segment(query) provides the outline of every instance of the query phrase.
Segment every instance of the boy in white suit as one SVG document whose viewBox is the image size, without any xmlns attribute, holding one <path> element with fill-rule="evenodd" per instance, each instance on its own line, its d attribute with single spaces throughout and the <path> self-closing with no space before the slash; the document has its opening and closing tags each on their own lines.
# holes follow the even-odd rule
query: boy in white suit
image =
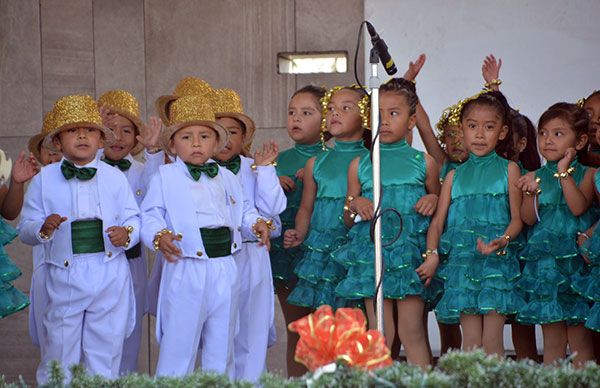
<svg viewBox="0 0 600 388">
<path fill-rule="evenodd" d="M 46 288 L 48 292 L 48 304 L 45 310 L 43 322 L 47 336 L 46 350 L 41 365 L 38 383 L 47 383 L 47 365 L 52 360 L 58 360 L 64 368 L 83 361 L 89 374 L 114 378 L 118 377 L 123 341 L 133 328 L 135 303 L 131 278 L 124 250 L 139 243 L 140 220 L 138 207 L 124 175 L 119 171 L 98 160 L 97 153 L 104 143 L 112 140 L 112 133 L 102 125 L 96 102 L 90 96 L 74 95 L 58 99 L 52 110 L 55 129 L 46 136 L 43 144 L 62 150 L 63 162 L 48 165 L 33 179 L 27 192 L 19 228 L 22 242 L 32 245 L 46 245 Z"/>
<path fill-rule="evenodd" d="M 215 122 L 215 117 L 210 103 L 202 96 L 184 96 L 173 101 L 169 108 L 169 126 L 161 136 L 163 147 L 172 154 L 177 156 L 174 163 L 161 166 L 152 179 L 142 206 L 143 231 L 142 240 L 148 246 L 161 251 L 164 257 L 157 307 L 157 336 L 160 346 L 156 375 L 182 376 L 193 371 L 200 342 L 202 343 L 202 369 L 227 374 L 233 378 L 233 337 L 236 329 L 238 286 L 237 268 L 232 254 L 241 248 L 242 236 L 259 236 L 264 243 L 268 241 L 270 231 L 266 222 L 260 218 L 256 210 L 250 209 L 238 180 L 227 170 L 219 166 L 210 159 L 228 143 L 227 131 Z"/>
</svg>

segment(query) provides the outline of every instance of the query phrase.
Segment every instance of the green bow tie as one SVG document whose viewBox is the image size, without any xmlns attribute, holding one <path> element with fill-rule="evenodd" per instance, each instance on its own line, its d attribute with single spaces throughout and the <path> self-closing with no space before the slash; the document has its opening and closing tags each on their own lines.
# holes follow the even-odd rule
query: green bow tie
<svg viewBox="0 0 600 388">
<path fill-rule="evenodd" d="M 218 161 L 217 159 L 217 163 L 221 166 L 225 167 L 236 175 L 239 172 L 241 164 L 241 159 L 239 155 L 237 155 L 227 161 Z"/>
<path fill-rule="evenodd" d="M 128 170 L 131 166 L 132 162 L 127 159 L 124 158 L 117 161 L 112 160 L 105 156 L 102 160 L 106 163 L 114 167 L 118 167 L 120 171 L 124 172 Z"/>
<path fill-rule="evenodd" d="M 95 168 L 79 168 L 75 166 L 72 162 L 65 159 L 61 165 L 61 171 L 65 179 L 69 180 L 75 177 L 79 180 L 84 181 L 90 180 L 95 176 L 97 169 Z"/>
<path fill-rule="evenodd" d="M 188 163 L 185 163 L 192 177 L 196 181 L 198 181 L 202 173 L 205 173 L 208 177 L 213 178 L 218 174 L 218 167 L 217 163 L 210 162 L 212 163 L 206 163 L 202 165 L 196 165 Z"/>
</svg>

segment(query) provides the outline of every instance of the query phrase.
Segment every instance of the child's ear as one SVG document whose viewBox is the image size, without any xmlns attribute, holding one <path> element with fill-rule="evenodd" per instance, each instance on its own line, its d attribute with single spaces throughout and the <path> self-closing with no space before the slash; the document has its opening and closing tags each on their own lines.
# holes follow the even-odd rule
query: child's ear
<svg viewBox="0 0 600 388">
<path fill-rule="evenodd" d="M 517 145 L 517 147 L 519 151 L 519 153 L 521 153 L 526 149 L 527 145 L 528 142 L 526 137 L 524 137 L 520 139 Z"/>
<path fill-rule="evenodd" d="M 503 125 L 500 131 L 499 138 L 497 139 L 501 140 L 504 140 L 509 131 L 509 129 L 507 125 Z"/>
<path fill-rule="evenodd" d="M 416 112 L 409 117 L 408 127 L 411 131 L 415 126 L 417 121 Z"/>
<path fill-rule="evenodd" d="M 174 141 L 172 137 L 169 141 L 168 146 L 169 150 L 172 155 L 176 155 L 176 150 L 174 145 Z"/>
<path fill-rule="evenodd" d="M 575 148 L 577 151 L 582 150 L 587 144 L 588 140 L 588 136 L 587 134 L 584 134 L 580 135 L 575 146 Z"/>
</svg>

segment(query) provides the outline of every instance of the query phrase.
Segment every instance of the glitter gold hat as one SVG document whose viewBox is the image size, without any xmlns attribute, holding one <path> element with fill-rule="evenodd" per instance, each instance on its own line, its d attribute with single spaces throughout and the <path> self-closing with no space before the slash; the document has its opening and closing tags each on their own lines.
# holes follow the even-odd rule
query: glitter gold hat
<svg viewBox="0 0 600 388">
<path fill-rule="evenodd" d="M 52 111 L 49 111 L 44 117 L 43 124 L 41 132 L 33 136 L 29 139 L 28 146 L 29 151 L 31 152 L 38 161 L 41 161 L 40 149 L 45 138 L 54 128 L 54 121 Z"/>
<path fill-rule="evenodd" d="M 169 110 L 170 121 L 168 127 L 161 135 L 161 144 L 166 151 L 170 153 L 169 144 L 172 137 L 177 131 L 185 127 L 196 125 L 206 126 L 216 131 L 218 136 L 217 152 L 221 151 L 226 145 L 229 139 L 229 135 L 226 129 L 215 122 L 215 115 L 211 103 L 207 98 L 196 95 L 182 96 L 171 102 Z"/>
<path fill-rule="evenodd" d="M 167 127 L 169 124 L 169 105 L 179 97 L 192 95 L 209 96 L 213 90 L 211 86 L 205 81 L 196 77 L 190 77 L 192 76 L 183 78 L 179 81 L 173 93 L 169 95 L 160 96 L 156 101 L 155 106 L 160 118 Z"/>
<path fill-rule="evenodd" d="M 223 88 L 225 89 L 215 89 L 212 95 L 212 103 L 216 118 L 230 117 L 239 120 L 245 127 L 244 143 L 242 151 L 244 155 L 249 155 L 253 140 L 256 128 L 255 124 L 251 118 L 245 114 L 243 108 L 240 96 L 235 90 Z"/>
<path fill-rule="evenodd" d="M 131 121 L 136 128 L 137 135 L 141 135 L 143 129 L 143 125 L 140 116 L 139 104 L 136 98 L 130 93 L 124 90 L 115 89 L 105 92 L 98 100 L 98 107 L 104 106 L 109 109 L 110 113 L 114 113 L 124 117 Z M 136 140 L 136 143 L 134 147 L 131 151 L 131 155 L 136 155 L 143 150 L 143 145 Z"/>
<path fill-rule="evenodd" d="M 57 152 L 56 148 L 53 144 L 53 139 L 61 132 L 68 129 L 80 127 L 86 127 L 95 128 L 101 131 L 104 135 L 104 141 L 109 144 L 114 140 L 114 136 L 111 130 L 103 126 L 96 101 L 91 97 L 87 95 L 69 95 L 60 98 L 56 101 L 53 107 L 52 112 L 54 127 L 48 134 L 44 140 L 43 145 L 47 148 Z"/>
</svg>

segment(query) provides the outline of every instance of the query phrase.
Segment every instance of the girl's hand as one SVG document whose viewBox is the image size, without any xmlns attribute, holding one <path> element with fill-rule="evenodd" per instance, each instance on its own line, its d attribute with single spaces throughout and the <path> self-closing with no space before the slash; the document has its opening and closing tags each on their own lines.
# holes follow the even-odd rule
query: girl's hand
<svg viewBox="0 0 600 388">
<path fill-rule="evenodd" d="M 280 176 L 279 178 L 280 184 L 284 191 L 289 192 L 295 191 L 296 189 L 296 185 L 294 181 L 294 180 L 287 176 Z"/>
<path fill-rule="evenodd" d="M 284 232 L 284 248 L 292 248 L 298 246 L 303 242 L 304 238 L 304 237 L 299 234 L 296 229 L 289 229 Z"/>
<path fill-rule="evenodd" d="M 159 249 L 163 254 L 166 260 L 171 263 L 175 263 L 177 261 L 177 257 L 180 257 L 182 253 L 180 249 L 175 245 L 174 241 L 181 241 L 182 239 L 181 235 L 177 235 L 170 233 L 168 233 L 161 236 L 159 240 Z"/>
<path fill-rule="evenodd" d="M 580 248 L 583 245 L 585 241 L 589 239 L 591 235 L 589 229 L 587 232 L 583 233 L 578 233 L 577 239 L 577 243 Z M 583 259 L 586 264 L 590 266 L 591 262 L 590 259 L 584 254 L 582 254 Z"/>
<path fill-rule="evenodd" d="M 305 168 L 299 168 L 301 169 L 297 170 L 296 175 L 295 173 L 296 178 L 302 181 L 304 177 Z"/>
<path fill-rule="evenodd" d="M 565 152 L 565 154 L 563 158 L 558 162 L 557 168 L 559 173 L 567 171 L 571 163 L 574 159 L 576 156 L 577 152 L 574 147 L 569 147 Z"/>
<path fill-rule="evenodd" d="M 155 152 L 158 146 L 158 142 L 162 128 L 162 123 L 160 119 L 156 116 L 151 116 L 148 123 L 143 125 L 144 127 L 140 134 L 141 135 L 136 136 L 136 140 L 142 144 L 145 147 L 147 151 L 151 153 Z"/>
<path fill-rule="evenodd" d="M 40 167 L 34 156 L 30 153 L 26 158 L 25 156 L 25 152 L 21 151 L 12 168 L 11 176 L 14 183 L 21 184 L 28 181 L 40 171 Z"/>
<path fill-rule="evenodd" d="M 116 247 L 125 246 L 129 239 L 129 235 L 125 227 L 117 226 L 112 226 L 107 228 L 106 232 L 108 235 L 112 244 Z"/>
<path fill-rule="evenodd" d="M 415 62 L 410 61 L 409 64 L 408 68 L 403 77 L 405 79 L 410 81 L 414 81 L 422 68 L 426 60 L 426 56 L 424 53 L 419 55 L 419 56 Z"/>
<path fill-rule="evenodd" d="M 438 196 L 435 194 L 426 194 L 420 198 L 414 208 L 420 214 L 426 216 L 432 216 L 437 208 Z"/>
<path fill-rule="evenodd" d="M 358 214 L 362 219 L 362 221 L 367 221 L 372 219 L 374 210 L 372 201 L 364 197 L 357 197 L 352 200 L 350 204 L 350 208 L 351 212 Z"/>
<path fill-rule="evenodd" d="M 501 59 L 496 60 L 495 55 L 491 54 L 484 59 L 482 66 L 482 74 L 484 79 L 486 83 L 490 84 L 494 80 L 499 79 L 499 74 L 502 63 Z"/>
<path fill-rule="evenodd" d="M 279 153 L 278 146 L 274 141 L 270 141 L 268 144 L 264 144 L 262 151 L 257 151 L 254 156 L 254 163 L 258 166 L 266 166 L 273 163 L 277 158 Z"/>
<path fill-rule="evenodd" d="M 498 251 L 507 246 L 508 242 L 504 237 L 500 237 L 493 240 L 488 243 L 485 243 L 480 239 L 477 240 L 477 249 L 481 254 L 485 255 L 489 255 L 493 253 Z"/>
<path fill-rule="evenodd" d="M 539 189 L 539 184 L 537 180 L 534 172 L 528 172 L 516 181 L 516 185 L 521 191 L 526 192 L 534 192 Z"/>
<path fill-rule="evenodd" d="M 425 287 L 429 286 L 436 271 L 437 267 L 439 263 L 439 258 L 438 254 L 430 254 L 424 261 L 415 271 L 419 276 L 422 281 L 425 281 Z"/>
<path fill-rule="evenodd" d="M 58 229 L 61 223 L 67 220 L 67 217 L 60 216 L 59 214 L 50 214 L 46 219 L 40 230 L 40 232 L 46 236 L 50 237 L 56 229 Z"/>
</svg>

